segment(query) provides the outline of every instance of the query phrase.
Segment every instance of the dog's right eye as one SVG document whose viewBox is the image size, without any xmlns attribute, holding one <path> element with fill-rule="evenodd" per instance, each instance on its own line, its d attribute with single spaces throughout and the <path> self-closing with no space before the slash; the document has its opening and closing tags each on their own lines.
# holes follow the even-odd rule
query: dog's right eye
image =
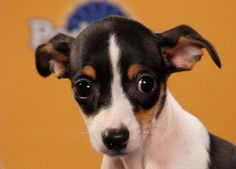
<svg viewBox="0 0 236 169">
<path fill-rule="evenodd" d="M 153 77 L 145 75 L 143 76 L 139 79 L 138 86 L 138 91 L 142 93 L 148 94 L 154 92 L 156 88 L 156 83 Z"/>
<path fill-rule="evenodd" d="M 74 90 L 75 90 L 76 97 L 79 97 L 81 99 L 85 99 L 90 95 L 91 89 L 91 84 L 88 80 L 84 79 L 83 79 L 79 81 L 78 81 L 75 86 Z"/>
</svg>

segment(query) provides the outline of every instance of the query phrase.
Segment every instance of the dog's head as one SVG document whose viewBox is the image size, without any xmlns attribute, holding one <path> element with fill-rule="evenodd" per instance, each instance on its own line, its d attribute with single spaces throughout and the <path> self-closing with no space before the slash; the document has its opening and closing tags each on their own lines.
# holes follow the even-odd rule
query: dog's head
<svg viewBox="0 0 236 169">
<path fill-rule="evenodd" d="M 145 138 L 145 132 L 152 121 L 156 119 L 161 112 L 165 101 L 166 83 L 168 76 L 174 72 L 187 70 L 191 70 L 195 63 L 200 60 L 202 54 L 201 49 L 206 48 L 217 67 L 222 67 L 216 52 L 211 44 L 190 27 L 184 25 L 172 29 L 163 33 L 154 33 L 138 22 L 120 17 L 109 17 L 90 25 L 75 39 L 62 34 L 58 34 L 47 43 L 39 46 L 36 51 L 36 66 L 39 74 L 45 77 L 50 75 L 53 71 L 58 78 L 67 78 L 71 80 L 75 100 L 77 101 L 86 123 L 92 145 L 96 150 L 109 155 L 119 155 L 132 153 L 137 150 L 144 144 Z"/>
</svg>

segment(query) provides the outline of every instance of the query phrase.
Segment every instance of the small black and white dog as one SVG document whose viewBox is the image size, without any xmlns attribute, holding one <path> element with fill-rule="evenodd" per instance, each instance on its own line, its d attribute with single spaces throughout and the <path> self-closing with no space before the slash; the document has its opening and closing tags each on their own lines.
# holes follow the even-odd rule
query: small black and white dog
<svg viewBox="0 0 236 169">
<path fill-rule="evenodd" d="M 184 110 L 171 94 L 167 87 L 167 79 L 172 73 L 182 71 L 191 70 L 197 61 L 199 61 L 202 55 L 201 49 L 206 48 L 217 67 L 221 67 L 221 62 L 213 46 L 193 29 L 185 25 L 179 26 L 162 33 L 154 33 L 138 22 L 121 17 L 111 16 L 90 25 L 75 39 L 59 33 L 47 43 L 40 45 L 36 50 L 36 66 L 40 75 L 47 77 L 53 72 L 59 78 L 67 78 L 71 80 L 75 100 L 78 102 L 88 130 L 92 146 L 98 151 L 104 153 L 104 157 L 101 168 L 106 169 L 236 169 L 236 147 L 229 143 L 209 133 L 202 123 L 195 117 Z"/>
</svg>

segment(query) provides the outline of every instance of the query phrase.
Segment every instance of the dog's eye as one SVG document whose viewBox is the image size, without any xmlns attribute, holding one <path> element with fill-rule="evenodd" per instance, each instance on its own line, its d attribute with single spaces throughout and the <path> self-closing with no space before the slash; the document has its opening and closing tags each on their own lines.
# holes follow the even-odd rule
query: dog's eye
<svg viewBox="0 0 236 169">
<path fill-rule="evenodd" d="M 145 75 L 146 76 L 143 76 L 139 79 L 138 84 L 138 91 L 142 93 L 146 93 L 146 94 L 150 93 L 154 91 L 156 87 L 156 83 L 153 77 Z"/>
<path fill-rule="evenodd" d="M 90 95 L 91 89 L 91 84 L 88 80 L 84 79 L 83 79 L 79 81 L 78 81 L 76 85 L 75 86 L 75 92 L 76 96 L 82 98 L 80 99 L 86 98 Z"/>
</svg>

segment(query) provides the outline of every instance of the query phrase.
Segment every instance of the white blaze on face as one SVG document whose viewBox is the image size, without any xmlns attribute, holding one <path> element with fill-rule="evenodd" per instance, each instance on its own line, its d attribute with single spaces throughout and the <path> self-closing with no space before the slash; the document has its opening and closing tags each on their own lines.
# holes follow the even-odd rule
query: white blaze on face
<svg viewBox="0 0 236 169">
<path fill-rule="evenodd" d="M 133 111 L 132 110 L 132 106 L 129 101 L 124 92 L 121 83 L 121 78 L 118 65 L 119 65 L 120 53 L 120 49 L 117 43 L 116 38 L 114 34 L 111 34 L 109 40 L 109 54 L 112 68 L 113 78 L 111 88 L 111 105 L 107 108 L 102 109 L 96 116 L 89 120 L 87 120 L 87 125 L 89 132 L 91 142 L 94 147 L 97 151 L 105 151 L 106 147 L 103 145 L 101 134 L 104 130 L 109 129 L 115 129 L 124 126 L 129 130 L 129 139 L 127 149 L 124 151 L 131 152 L 135 150 L 141 146 L 142 142 L 141 135 L 140 126 L 136 119 Z"/>
</svg>

